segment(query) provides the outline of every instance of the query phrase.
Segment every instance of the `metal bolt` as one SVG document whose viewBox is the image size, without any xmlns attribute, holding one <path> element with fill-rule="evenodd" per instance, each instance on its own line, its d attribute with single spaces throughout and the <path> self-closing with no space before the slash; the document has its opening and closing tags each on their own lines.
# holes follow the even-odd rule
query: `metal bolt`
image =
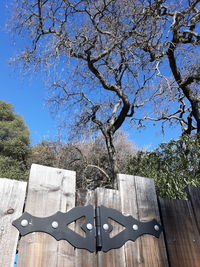
<svg viewBox="0 0 200 267">
<path fill-rule="evenodd" d="M 58 228 L 58 222 L 57 221 L 53 221 L 52 223 L 52 227 L 55 229 Z"/>
<path fill-rule="evenodd" d="M 89 222 L 86 226 L 88 230 L 92 230 L 93 229 L 93 225 L 90 223 Z"/>
<path fill-rule="evenodd" d="M 26 227 L 28 224 L 28 220 L 25 219 L 21 221 L 21 226 Z"/>
<path fill-rule="evenodd" d="M 106 232 L 109 228 L 109 225 L 107 224 L 103 224 L 103 228 Z"/>
<path fill-rule="evenodd" d="M 159 226 L 157 225 L 155 225 L 154 228 L 156 231 L 159 231 Z"/>
<path fill-rule="evenodd" d="M 134 231 L 138 230 L 138 225 L 134 224 L 133 226 L 133 230 L 136 230 Z"/>
</svg>

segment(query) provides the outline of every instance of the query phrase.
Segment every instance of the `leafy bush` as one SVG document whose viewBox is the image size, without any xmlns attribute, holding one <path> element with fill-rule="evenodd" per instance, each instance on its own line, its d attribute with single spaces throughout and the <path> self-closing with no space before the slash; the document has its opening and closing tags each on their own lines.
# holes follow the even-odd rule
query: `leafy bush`
<svg viewBox="0 0 200 267">
<path fill-rule="evenodd" d="M 158 195 L 162 197 L 184 199 L 186 198 L 185 188 L 188 184 L 196 186 L 200 186 L 200 135 L 195 135 L 191 136 L 185 135 L 177 140 L 172 140 L 168 143 L 162 143 L 158 148 L 151 152 L 140 152 L 137 157 L 130 157 L 127 172 L 130 174 L 153 178 L 155 182 Z"/>
</svg>

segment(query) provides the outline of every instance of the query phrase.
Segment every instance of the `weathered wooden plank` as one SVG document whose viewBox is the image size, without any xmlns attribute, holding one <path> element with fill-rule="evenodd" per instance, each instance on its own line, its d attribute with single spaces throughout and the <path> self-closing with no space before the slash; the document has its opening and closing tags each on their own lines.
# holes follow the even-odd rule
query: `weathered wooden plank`
<svg viewBox="0 0 200 267">
<path fill-rule="evenodd" d="M 124 250 L 124 247 L 122 247 L 118 249 L 113 249 L 105 253 L 106 252 L 98 252 L 98 267 L 121 267 L 126 266 Z M 97 199 L 97 206 L 103 205 L 107 207 L 108 208 L 112 208 L 117 210 L 121 212 L 121 204 L 119 192 L 120 191 L 102 188 L 98 188 L 96 189 Z M 111 223 L 113 227 L 113 229 L 111 237 L 115 235 L 120 232 L 123 228 L 122 226 L 112 220 L 108 222 Z"/>
<path fill-rule="evenodd" d="M 137 219 L 138 219 L 138 211 L 136 195 L 135 184 L 135 180 L 133 176 L 120 174 L 119 176 L 118 174 L 118 186 L 120 191 L 122 210 L 123 214 L 127 216 L 130 215 Z M 138 239 L 137 242 L 128 241 L 124 246 L 125 252 L 126 262 L 127 266 L 132 266 L 134 267 L 139 266 L 143 266 L 141 265 L 140 265 L 143 261 L 140 249 L 141 247 L 141 239 Z"/>
<path fill-rule="evenodd" d="M 7 179 L 0 178 L 0 266 L 5 267 L 13 267 L 15 255 L 16 253 L 19 234 L 18 230 L 12 226 L 12 221 L 16 219 L 21 216 L 24 204 L 26 192 L 27 183 L 25 182 Z"/>
<path fill-rule="evenodd" d="M 185 200 L 159 199 L 162 216 L 165 232 L 167 246 L 170 264 L 171 266 L 182 267 L 196 267 L 200 266 L 200 244 L 199 235 L 193 215 L 192 208 L 190 202 Z"/>
<path fill-rule="evenodd" d="M 96 267 L 97 265 L 97 256 L 95 252 L 93 253 L 83 249 L 76 249 L 75 252 L 75 266 L 78 267 Z M 93 205 L 95 208 L 96 200 L 95 191 L 85 190 L 79 190 L 78 192 L 77 190 L 76 206 L 80 206 Z M 76 232 L 80 234 L 83 232 L 80 227 L 86 221 L 84 220 L 86 219 L 82 218 L 77 221 L 76 220 L 75 228 Z"/>
<path fill-rule="evenodd" d="M 188 186 L 186 192 L 187 190 L 188 197 L 191 202 L 194 214 L 194 216 L 196 220 L 197 227 L 199 231 L 200 234 L 200 187 Z"/>
<path fill-rule="evenodd" d="M 149 221 L 155 218 L 160 223 L 160 217 L 155 187 L 153 179 L 139 177 L 135 176 L 135 181 L 137 197 L 138 211 L 140 221 Z M 165 243 L 164 238 L 163 232 L 158 239 L 153 236 L 149 235 L 145 235 L 141 237 L 142 245 L 142 254 L 145 259 L 144 266 L 168 266 L 168 262 Z"/>
<path fill-rule="evenodd" d="M 118 174 L 118 181 L 121 198 L 122 205 L 122 209 L 123 213 L 127 215 L 131 215 L 135 218 L 141 221 L 149 221 L 155 218 L 160 222 L 158 206 L 154 183 L 152 179 L 145 178 L 128 175 Z M 125 248 L 126 260 L 127 266 L 159 266 L 161 267 L 168 266 L 168 263 L 163 234 L 158 239 L 153 236 L 149 235 L 144 235 L 136 240 L 135 242 L 129 241 L 125 244 Z"/>
<path fill-rule="evenodd" d="M 69 210 L 75 206 L 75 172 L 54 168 L 33 164 L 31 168 L 27 198 L 25 210 L 35 216 L 44 217 L 52 215 L 59 210 L 65 212 Z M 44 233 L 32 233 L 22 238 L 20 242 L 18 267 L 53 267 L 57 266 L 61 267 L 68 266 L 74 266 L 74 249 L 70 244 L 65 241 L 57 241 L 49 235 Z"/>
</svg>

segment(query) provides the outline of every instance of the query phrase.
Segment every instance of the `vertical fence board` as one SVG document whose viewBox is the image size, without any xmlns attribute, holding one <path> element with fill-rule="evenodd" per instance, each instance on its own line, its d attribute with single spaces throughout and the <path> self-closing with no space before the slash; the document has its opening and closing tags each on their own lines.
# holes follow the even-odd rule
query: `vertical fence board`
<svg viewBox="0 0 200 267">
<path fill-rule="evenodd" d="M 160 199 L 159 198 L 165 232 L 167 247 L 168 251 L 169 259 L 171 266 L 182 267 L 196 267 L 200 266 L 200 250 L 199 235 L 193 215 L 192 208 L 190 202 L 185 200 Z"/>
<path fill-rule="evenodd" d="M 134 217 L 136 219 L 138 219 L 138 211 L 136 195 L 135 186 L 135 180 L 133 176 L 120 174 L 118 176 L 118 184 L 120 192 L 122 209 L 121 209 L 123 214 L 127 216 L 130 215 Z M 129 241 L 124 245 L 126 262 L 127 266 L 132 266 L 134 267 L 139 266 L 143 266 L 141 265 L 143 261 L 140 249 L 141 247 L 141 239 L 137 239 L 137 241 L 135 242 Z"/>
<path fill-rule="evenodd" d="M 75 172 L 32 164 L 29 181 L 28 192 L 25 210 L 34 216 L 45 217 L 52 215 L 59 210 L 65 212 L 69 210 L 75 206 Z M 49 235 L 44 233 L 33 233 L 21 238 L 20 242 L 18 267 L 53 267 L 74 266 L 74 248 L 65 241 L 57 241 Z"/>
<path fill-rule="evenodd" d="M 192 206 L 194 214 L 194 216 L 196 220 L 196 223 L 200 234 L 200 187 L 188 186 L 187 189 L 188 198 L 190 199 Z"/>
<path fill-rule="evenodd" d="M 18 230 L 12 226 L 12 221 L 16 219 L 21 216 L 24 204 L 27 183 L 19 181 L 7 179 L 0 178 L 0 267 L 13 267 L 15 255 L 16 253 L 19 234 Z"/>
<path fill-rule="evenodd" d="M 118 181 L 121 197 L 122 207 L 122 211 L 127 215 L 131 215 L 135 218 L 141 221 L 149 221 L 155 218 L 160 222 L 158 206 L 155 190 L 154 183 L 152 179 L 145 178 L 119 174 L 118 177 Z M 144 235 L 136 240 L 135 242 L 130 241 L 125 244 L 125 250 L 127 266 L 159 266 L 161 267 L 168 266 L 168 262 L 164 240 L 163 234 L 158 239 L 153 236 L 149 235 Z"/>
<path fill-rule="evenodd" d="M 83 249 L 76 249 L 75 252 L 75 266 L 78 267 L 96 267 L 97 265 L 97 256 L 95 252 L 93 253 Z M 83 190 L 79 190 L 78 192 L 77 190 L 76 206 L 80 206 L 93 205 L 95 208 L 96 202 L 95 191 Z M 84 222 L 86 220 L 82 219 L 76 222 L 75 227 L 76 232 L 80 234 L 82 230 L 81 231 L 81 226 Z"/>
<path fill-rule="evenodd" d="M 124 247 L 122 247 L 118 249 L 113 249 L 107 252 L 101 252 L 103 251 L 98 252 L 98 267 L 122 267 L 126 266 L 125 260 Z M 97 190 L 96 188 L 97 200 L 97 206 L 103 205 L 107 207 L 108 208 L 112 208 L 117 210 L 121 212 L 121 204 L 119 192 L 120 191 L 102 188 L 98 188 Z M 113 227 L 114 234 L 116 234 L 121 230 L 122 226 L 121 226 L 117 223 L 113 221 L 112 222 L 108 223 L 111 223 Z"/>
<path fill-rule="evenodd" d="M 60 190 L 60 199 L 58 198 L 57 202 L 61 201 L 60 202 L 59 206 L 56 211 L 60 210 L 60 211 L 64 212 L 68 212 L 70 210 L 75 207 L 76 189 L 76 173 L 72 171 L 57 169 L 57 172 L 60 177 L 61 175 Z M 58 244 L 57 255 L 57 263 L 56 267 L 66 267 L 66 266 L 70 267 L 74 267 L 75 261 L 74 257 L 75 255 L 74 248 L 67 241 L 63 240 L 62 240 L 57 243 Z M 50 267 L 49 265 L 46 266 Z"/>
<path fill-rule="evenodd" d="M 135 184 L 136 188 L 137 200 L 139 220 L 142 221 L 149 221 L 155 218 L 160 224 L 160 218 L 158 205 L 155 187 L 153 179 L 146 178 L 140 177 L 135 177 Z M 168 266 L 168 262 L 165 243 L 164 242 L 164 237 L 163 232 L 158 239 L 153 236 L 149 235 L 145 235 L 141 237 L 142 247 L 142 254 L 146 261 L 145 266 Z"/>
</svg>

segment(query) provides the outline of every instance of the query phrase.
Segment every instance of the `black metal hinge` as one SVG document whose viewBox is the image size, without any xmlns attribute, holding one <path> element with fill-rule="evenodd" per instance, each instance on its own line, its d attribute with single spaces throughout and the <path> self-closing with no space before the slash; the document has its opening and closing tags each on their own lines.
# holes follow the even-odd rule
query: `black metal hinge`
<svg viewBox="0 0 200 267">
<path fill-rule="evenodd" d="M 135 241 L 139 237 L 144 234 L 149 234 L 158 238 L 162 230 L 162 226 L 154 219 L 148 222 L 141 222 L 135 219 L 131 216 L 125 216 L 117 210 L 103 206 L 94 207 L 90 205 L 82 207 L 75 207 L 66 213 L 58 212 L 51 216 L 43 218 L 36 217 L 26 212 L 19 218 L 12 223 L 19 231 L 22 236 L 35 232 L 44 232 L 51 235 L 57 240 L 66 240 L 74 247 L 82 249 L 86 249 L 91 252 L 98 251 L 102 251 L 106 252 L 112 249 L 120 248 L 122 246 L 129 240 Z M 85 220 L 81 228 L 85 233 L 85 237 L 82 236 L 69 228 L 68 225 L 84 216 Z M 109 218 L 123 226 L 125 229 L 113 237 L 110 237 L 110 233 L 112 232 L 113 228 L 112 224 L 109 223 Z"/>
</svg>

